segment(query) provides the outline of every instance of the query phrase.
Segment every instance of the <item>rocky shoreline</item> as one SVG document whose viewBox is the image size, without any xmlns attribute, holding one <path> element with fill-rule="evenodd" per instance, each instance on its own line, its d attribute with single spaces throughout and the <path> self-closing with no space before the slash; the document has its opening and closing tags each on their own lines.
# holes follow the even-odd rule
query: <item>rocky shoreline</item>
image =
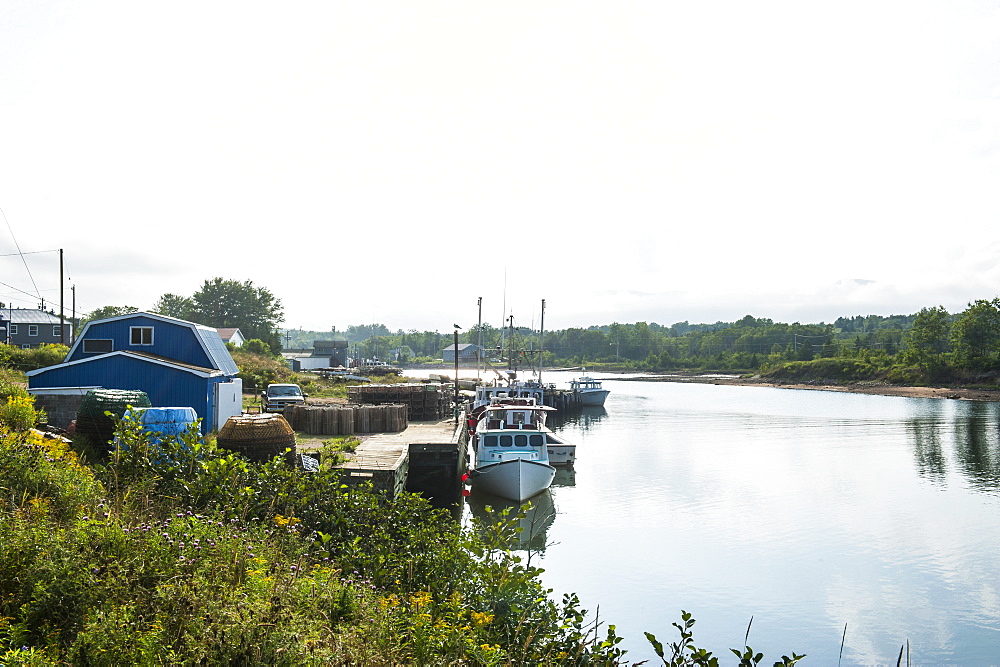
<svg viewBox="0 0 1000 667">
<path fill-rule="evenodd" d="M 718 374 L 688 375 L 671 374 L 667 375 L 652 375 L 635 378 L 647 381 L 688 382 L 727 385 L 756 386 L 800 390 L 817 390 L 890 396 L 1000 402 L 1000 390 L 958 387 L 919 387 L 869 383 L 826 384 L 818 383 L 782 383 L 758 377 L 747 377 Z"/>
</svg>

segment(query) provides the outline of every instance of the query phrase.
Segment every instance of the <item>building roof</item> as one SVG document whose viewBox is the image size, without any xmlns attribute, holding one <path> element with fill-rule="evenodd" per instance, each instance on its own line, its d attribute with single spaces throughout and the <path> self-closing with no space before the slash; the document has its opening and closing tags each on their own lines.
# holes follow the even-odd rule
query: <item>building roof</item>
<svg viewBox="0 0 1000 667">
<path fill-rule="evenodd" d="M 479 347 L 477 344 L 469 343 L 462 343 L 457 346 L 459 351 L 464 351 L 470 349 L 470 348 L 479 349 Z M 456 349 L 453 343 L 452 345 L 447 346 L 444 350 L 449 351 Z"/>
<path fill-rule="evenodd" d="M 47 324 L 60 325 L 60 316 L 36 309 L 0 309 L 0 319 L 6 320 L 15 324 Z M 65 318 L 65 322 L 69 325 L 69 318 Z"/>
<path fill-rule="evenodd" d="M 219 334 L 223 341 L 230 341 L 239 330 L 239 327 L 233 327 L 229 328 L 217 328 L 216 330 Z"/>
<path fill-rule="evenodd" d="M 158 314 L 145 312 L 138 312 L 97 320 L 93 320 L 87 323 L 66 357 L 71 359 L 86 338 L 91 327 L 106 322 L 139 318 L 147 318 L 189 328 L 206 354 L 213 362 L 218 369 L 229 375 L 234 376 L 239 373 L 239 369 L 215 328 Z"/>
</svg>

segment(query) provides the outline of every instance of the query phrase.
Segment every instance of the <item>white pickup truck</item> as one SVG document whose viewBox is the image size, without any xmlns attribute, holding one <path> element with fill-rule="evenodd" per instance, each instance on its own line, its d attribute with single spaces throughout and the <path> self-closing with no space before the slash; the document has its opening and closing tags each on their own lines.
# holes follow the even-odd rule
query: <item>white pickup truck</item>
<svg viewBox="0 0 1000 667">
<path fill-rule="evenodd" d="M 300 386 L 296 384 L 269 384 L 266 389 L 261 394 L 261 403 L 263 412 L 282 412 L 286 406 L 293 405 L 306 405 L 307 394 L 303 393 Z"/>
</svg>

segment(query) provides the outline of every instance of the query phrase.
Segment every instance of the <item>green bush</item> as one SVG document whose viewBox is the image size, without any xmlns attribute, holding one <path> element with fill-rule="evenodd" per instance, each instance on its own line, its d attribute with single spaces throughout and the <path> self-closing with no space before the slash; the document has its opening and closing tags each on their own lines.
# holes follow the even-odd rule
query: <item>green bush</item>
<svg viewBox="0 0 1000 667">
<path fill-rule="evenodd" d="M 257 391 L 263 390 L 268 384 L 273 383 L 295 382 L 296 375 L 285 363 L 268 355 L 256 354 L 240 349 L 231 352 L 239 370 L 238 377 L 242 378 L 245 388 Z"/>
<path fill-rule="evenodd" d="M 816 359 L 809 361 L 798 361 L 784 362 L 769 366 L 760 373 L 762 377 L 769 380 L 785 381 L 818 382 L 824 384 L 831 384 L 853 382 L 868 382 L 884 380 L 888 371 L 864 359 L 836 357 Z"/>
<path fill-rule="evenodd" d="M 69 350 L 67 346 L 60 344 L 44 344 L 34 348 L 24 348 L 0 343 L 0 365 L 17 369 L 22 372 L 59 364 L 64 360 Z"/>
</svg>

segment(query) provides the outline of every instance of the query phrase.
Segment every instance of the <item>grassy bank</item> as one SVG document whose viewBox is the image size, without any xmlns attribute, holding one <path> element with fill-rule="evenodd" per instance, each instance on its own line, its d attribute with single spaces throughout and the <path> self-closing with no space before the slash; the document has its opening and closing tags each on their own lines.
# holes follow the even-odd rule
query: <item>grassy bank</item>
<svg viewBox="0 0 1000 667">
<path fill-rule="evenodd" d="M 612 665 L 626 662 L 613 625 L 598 625 L 572 593 L 558 598 L 541 584 L 540 571 L 513 553 L 517 518 L 500 511 L 463 529 L 450 514 L 411 494 L 392 501 L 380 494 L 340 484 L 333 445 L 322 451 L 320 471 L 309 473 L 287 467 L 279 457 L 266 464 L 254 464 L 199 437 L 197 427 L 179 437 L 157 442 L 127 415 L 118 426 L 115 449 L 102 461 L 85 461 L 71 443 L 32 430 L 39 417 L 23 387 L 0 383 L 0 665 L 92 664 L 323 664 Z M 689 631 L 694 621 L 685 613 L 679 641 L 665 646 L 649 634 L 650 643 L 665 665 L 715 665 L 712 655 L 695 647 Z"/>
<path fill-rule="evenodd" d="M 118 431 L 119 447 L 105 462 L 87 463 L 64 441 L 42 438 L 37 432 L 4 426 L 0 434 L 0 664 L 158 664 L 162 663 L 311 664 L 537 664 L 618 661 L 614 631 L 607 628 L 600 639 L 573 595 L 556 604 L 538 580 L 539 571 L 522 563 L 507 547 L 515 524 L 501 514 L 474 529 L 464 530 L 448 515 L 413 495 L 391 502 L 379 494 L 340 486 L 337 471 L 326 464 L 317 474 L 291 470 L 279 461 L 255 465 L 201 441 L 194 431 L 174 441 L 156 444 L 127 418 Z"/>
</svg>

